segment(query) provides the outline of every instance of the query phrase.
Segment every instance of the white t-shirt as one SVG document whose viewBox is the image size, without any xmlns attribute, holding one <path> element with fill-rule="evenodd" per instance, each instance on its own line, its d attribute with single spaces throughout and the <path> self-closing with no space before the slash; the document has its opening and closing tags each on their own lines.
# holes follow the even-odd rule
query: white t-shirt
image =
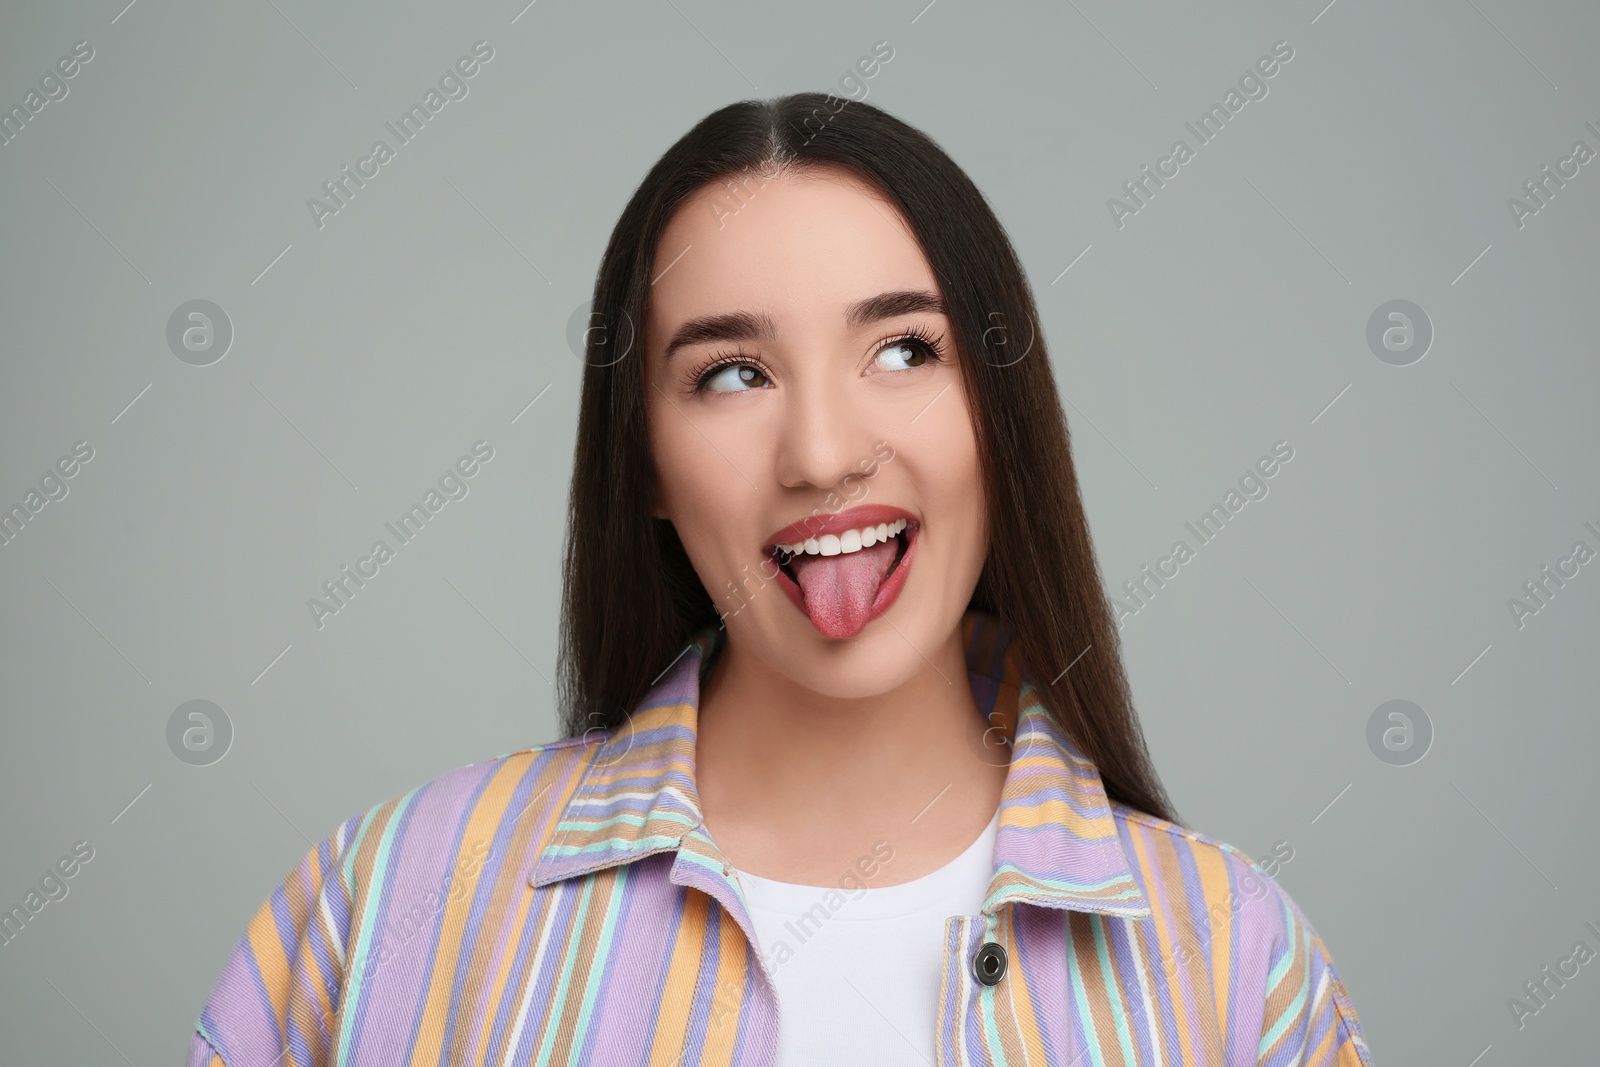
<svg viewBox="0 0 1600 1067">
<path fill-rule="evenodd" d="M 756 930 L 759 954 L 771 970 L 778 993 L 780 1020 L 777 1067 L 826 1064 L 830 1067 L 923 1067 L 936 1061 L 936 1027 L 944 960 L 944 930 L 947 917 L 978 914 L 993 873 L 993 855 L 999 816 L 998 810 L 978 838 L 946 866 L 911 882 L 874 888 L 818 887 L 775 881 L 737 870 Z"/>
</svg>

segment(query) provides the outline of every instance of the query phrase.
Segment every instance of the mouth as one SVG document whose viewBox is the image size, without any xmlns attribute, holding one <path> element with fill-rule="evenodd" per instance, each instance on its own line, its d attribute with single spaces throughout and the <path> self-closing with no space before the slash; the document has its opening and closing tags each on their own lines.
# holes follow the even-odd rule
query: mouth
<svg viewBox="0 0 1600 1067">
<path fill-rule="evenodd" d="M 859 635 L 871 620 L 886 612 L 897 598 L 908 577 L 920 535 L 921 521 L 902 509 L 879 505 L 852 509 L 829 516 L 813 516 L 775 533 L 764 549 L 779 571 L 775 579 L 798 610 L 825 636 L 839 641 Z"/>
</svg>

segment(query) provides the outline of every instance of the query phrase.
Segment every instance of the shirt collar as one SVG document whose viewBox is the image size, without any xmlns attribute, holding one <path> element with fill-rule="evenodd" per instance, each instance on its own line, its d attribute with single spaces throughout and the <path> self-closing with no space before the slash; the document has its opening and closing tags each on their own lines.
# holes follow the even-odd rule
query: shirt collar
<svg viewBox="0 0 1600 1067">
<path fill-rule="evenodd" d="M 1023 678 L 1007 625 L 991 614 L 968 610 L 961 623 L 971 690 L 995 737 L 1010 745 L 1010 759 L 1003 789 L 992 876 L 982 910 L 991 914 L 1008 901 L 1130 918 L 1147 918 L 1152 910 L 1132 873 L 1104 787 L 1095 766 L 1040 703 L 1032 682 Z M 726 865 L 703 829 L 694 777 L 699 692 L 725 632 L 710 626 L 693 637 L 624 722 L 599 744 L 578 786 L 560 814 L 554 834 L 539 855 L 528 881 L 536 887 L 669 851 L 690 848 Z M 1005 748 L 992 748 L 988 759 L 1004 758 Z"/>
</svg>

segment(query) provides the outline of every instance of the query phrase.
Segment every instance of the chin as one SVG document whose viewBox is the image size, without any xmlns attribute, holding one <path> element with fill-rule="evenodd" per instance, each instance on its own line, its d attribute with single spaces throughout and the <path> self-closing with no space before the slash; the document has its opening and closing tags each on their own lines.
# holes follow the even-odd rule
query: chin
<svg viewBox="0 0 1600 1067">
<path fill-rule="evenodd" d="M 891 692 L 905 684 L 927 666 L 926 662 L 897 635 L 890 631 L 887 639 L 864 634 L 852 641 L 853 647 L 847 651 L 834 648 L 820 650 L 820 655 L 807 650 L 806 654 L 790 655 L 773 666 L 797 685 L 832 699 L 869 699 Z"/>
</svg>

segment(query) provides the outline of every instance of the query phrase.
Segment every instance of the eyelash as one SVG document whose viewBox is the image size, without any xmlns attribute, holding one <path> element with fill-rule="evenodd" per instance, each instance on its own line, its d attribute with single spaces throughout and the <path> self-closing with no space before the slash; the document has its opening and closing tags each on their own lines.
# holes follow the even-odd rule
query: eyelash
<svg viewBox="0 0 1600 1067">
<path fill-rule="evenodd" d="M 771 375 L 763 361 L 740 350 L 730 353 L 720 353 L 709 362 L 685 375 L 684 385 L 691 394 L 697 396 L 705 392 L 710 378 L 720 371 L 731 365 L 750 365 L 758 369 L 765 378 Z M 874 359 L 887 348 L 906 342 L 912 342 L 923 350 L 930 364 L 947 362 L 943 333 L 936 335 L 919 323 L 880 340 L 874 347 Z"/>
</svg>

